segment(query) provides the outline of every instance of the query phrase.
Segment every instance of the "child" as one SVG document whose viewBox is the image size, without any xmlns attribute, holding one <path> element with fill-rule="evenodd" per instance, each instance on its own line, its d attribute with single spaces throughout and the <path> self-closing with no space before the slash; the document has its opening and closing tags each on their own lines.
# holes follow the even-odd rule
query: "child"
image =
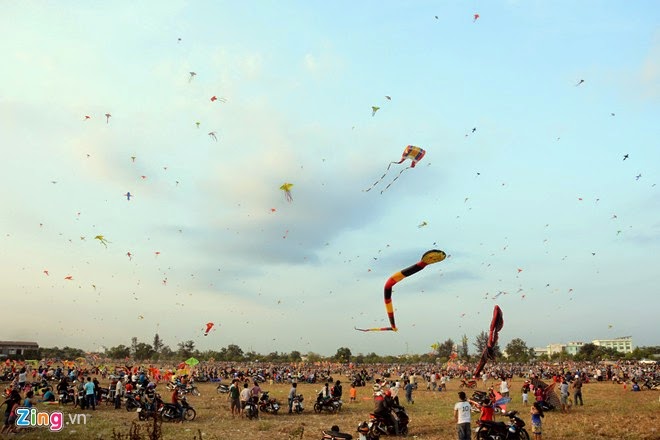
<svg viewBox="0 0 660 440">
<path fill-rule="evenodd" d="M 494 407 L 490 399 L 486 398 L 480 406 L 480 421 L 494 421 Z"/>
<path fill-rule="evenodd" d="M 541 406 L 540 402 L 537 401 L 532 405 L 531 410 L 532 432 L 534 435 L 534 440 L 542 440 L 542 419 L 544 416 Z"/>
<path fill-rule="evenodd" d="M 530 390 L 530 386 L 529 381 L 525 381 L 525 382 L 522 387 L 522 400 L 524 405 L 526 406 L 528 403 L 528 394 Z"/>
<path fill-rule="evenodd" d="M 356 389 L 355 384 L 352 384 L 350 389 L 349 391 L 350 399 L 350 403 L 355 403 L 356 401 Z"/>
</svg>

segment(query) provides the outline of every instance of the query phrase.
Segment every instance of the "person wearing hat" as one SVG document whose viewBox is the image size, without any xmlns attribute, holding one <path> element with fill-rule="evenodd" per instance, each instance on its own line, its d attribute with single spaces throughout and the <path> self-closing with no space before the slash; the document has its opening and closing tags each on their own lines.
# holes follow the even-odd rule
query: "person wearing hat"
<svg viewBox="0 0 660 440">
<path fill-rule="evenodd" d="M 457 425 L 458 440 L 471 440 L 471 435 L 470 425 L 471 419 L 471 407 L 467 400 L 465 392 L 461 391 L 457 393 L 460 400 L 454 406 L 454 420 Z"/>
</svg>

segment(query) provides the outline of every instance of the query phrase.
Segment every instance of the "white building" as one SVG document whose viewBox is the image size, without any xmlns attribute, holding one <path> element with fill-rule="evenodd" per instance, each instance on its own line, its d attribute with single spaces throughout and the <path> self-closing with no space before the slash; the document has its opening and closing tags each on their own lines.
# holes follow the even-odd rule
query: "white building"
<svg viewBox="0 0 660 440">
<path fill-rule="evenodd" d="M 549 344 L 547 347 L 547 355 L 551 355 L 557 353 L 561 353 L 565 351 L 566 345 L 567 344 L 556 343 L 554 344 Z"/>
<path fill-rule="evenodd" d="M 629 336 L 622 337 L 613 339 L 607 339 L 593 340 L 592 342 L 594 345 L 617 350 L 618 352 L 627 353 L 631 353 L 633 350 L 632 336 Z"/>
<path fill-rule="evenodd" d="M 584 342 L 574 341 L 570 342 L 569 341 L 567 345 L 566 343 L 565 352 L 568 354 L 573 356 L 577 354 L 580 350 L 584 344 Z"/>
</svg>

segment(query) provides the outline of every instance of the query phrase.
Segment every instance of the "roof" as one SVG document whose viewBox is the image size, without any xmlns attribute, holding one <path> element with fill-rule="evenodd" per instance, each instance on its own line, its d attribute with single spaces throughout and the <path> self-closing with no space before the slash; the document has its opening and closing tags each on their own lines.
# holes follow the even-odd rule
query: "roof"
<svg viewBox="0 0 660 440">
<path fill-rule="evenodd" d="M 39 347 L 38 343 L 34 342 L 24 341 L 0 341 L 0 346 L 24 346 Z"/>
</svg>

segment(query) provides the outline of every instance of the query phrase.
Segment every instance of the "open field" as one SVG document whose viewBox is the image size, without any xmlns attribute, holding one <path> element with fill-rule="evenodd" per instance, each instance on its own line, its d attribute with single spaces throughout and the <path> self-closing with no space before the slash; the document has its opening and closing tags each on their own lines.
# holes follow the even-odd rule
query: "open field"
<svg viewBox="0 0 660 440">
<path fill-rule="evenodd" d="M 371 387 L 358 387 L 357 403 L 348 403 L 348 378 L 340 378 L 344 384 L 344 406 L 340 414 L 315 414 L 312 410 L 315 392 L 322 384 L 299 384 L 298 389 L 305 397 L 305 412 L 301 415 L 288 415 L 286 407 L 286 396 L 290 387 L 286 384 L 264 385 L 263 389 L 284 404 L 280 415 L 261 415 L 260 420 L 232 419 L 227 402 L 227 395 L 218 394 L 213 383 L 198 384 L 202 396 L 188 398 L 197 413 L 196 421 L 180 424 L 164 423 L 162 427 L 163 439 L 199 439 L 200 431 L 203 439 L 265 439 L 289 439 L 291 434 L 304 425 L 303 439 L 320 439 L 320 431 L 336 424 L 344 431 L 356 436 L 356 427 L 372 411 Z M 660 404 L 658 391 L 645 391 L 634 393 L 620 385 L 605 383 L 588 383 L 583 388 L 585 407 L 575 407 L 568 415 L 555 411 L 545 414 L 543 439 L 603 439 L 660 440 Z M 411 418 L 409 437 L 417 439 L 456 439 L 452 410 L 453 404 L 457 401 L 458 381 L 448 383 L 448 392 L 433 392 L 420 389 L 413 393 L 415 404 L 405 406 Z M 61 438 L 90 439 L 113 439 L 112 431 L 127 433 L 132 422 L 137 419 L 136 414 L 102 404 L 97 411 L 87 411 L 87 424 L 66 425 L 60 433 L 52 433 L 42 426 L 16 436 L 24 439 Z M 515 378 L 511 385 L 513 401 L 507 407 L 520 411 L 529 428 L 529 407 L 523 407 L 519 391 L 523 379 Z M 60 407 L 67 421 L 67 414 L 78 412 L 69 405 Z M 162 383 L 159 388 L 163 397 L 168 400 L 169 394 Z M 55 406 L 46 407 L 39 404 L 39 410 L 57 410 Z M 481 381 L 478 389 L 485 389 Z M 145 429 L 148 422 L 141 422 Z M 473 392 L 467 389 L 468 396 Z"/>
</svg>

